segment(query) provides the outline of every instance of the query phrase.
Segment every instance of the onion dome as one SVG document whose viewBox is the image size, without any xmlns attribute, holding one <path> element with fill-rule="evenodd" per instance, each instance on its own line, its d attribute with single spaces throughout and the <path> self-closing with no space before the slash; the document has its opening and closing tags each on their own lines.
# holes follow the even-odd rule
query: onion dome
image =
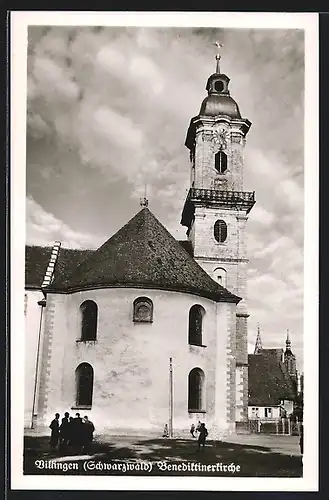
<svg viewBox="0 0 329 500">
<path fill-rule="evenodd" d="M 206 89 L 208 91 L 208 95 L 202 102 L 199 115 L 202 116 L 210 116 L 214 117 L 220 115 L 224 115 L 234 119 L 240 119 L 241 117 L 238 105 L 230 95 L 228 88 L 228 86 L 230 79 L 225 74 L 215 73 L 208 78 Z"/>
<path fill-rule="evenodd" d="M 246 135 L 251 125 L 250 121 L 241 117 L 239 107 L 235 100 L 230 96 L 229 85 L 230 80 L 228 76 L 220 71 L 220 63 L 221 55 L 217 52 L 216 59 L 216 71 L 208 78 L 206 88 L 208 95 L 202 102 L 199 113 L 196 117 L 192 118 L 188 129 L 185 144 L 187 148 L 191 151 L 194 149 L 196 136 L 197 124 L 204 119 L 211 118 L 211 121 L 223 117 L 229 120 L 235 120 L 239 121 L 239 127 L 243 134 Z M 217 42 L 214 44 L 219 48 L 223 45 Z"/>
<path fill-rule="evenodd" d="M 208 91 L 208 95 L 202 102 L 199 115 L 202 116 L 211 116 L 213 117 L 221 115 L 227 116 L 234 119 L 241 119 L 239 108 L 237 104 L 231 96 L 228 89 L 228 85 L 230 80 L 227 75 L 221 73 L 220 68 L 220 62 L 221 56 L 218 51 L 216 57 L 216 72 L 209 77 L 207 82 L 206 89 Z M 220 49 L 223 45 L 215 41 L 215 45 Z"/>
</svg>

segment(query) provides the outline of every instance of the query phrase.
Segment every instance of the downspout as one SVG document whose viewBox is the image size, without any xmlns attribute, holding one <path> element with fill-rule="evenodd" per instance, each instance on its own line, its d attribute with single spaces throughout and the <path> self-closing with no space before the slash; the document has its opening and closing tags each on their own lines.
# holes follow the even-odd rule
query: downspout
<svg viewBox="0 0 329 500">
<path fill-rule="evenodd" d="M 170 356 L 169 365 L 169 438 L 173 439 L 173 374 L 172 359 Z"/>
<path fill-rule="evenodd" d="M 39 301 L 38 300 L 38 305 L 41 307 L 40 312 L 40 318 L 38 336 L 37 352 L 36 357 L 35 376 L 33 396 L 33 400 L 31 424 L 31 429 L 34 429 L 35 420 L 37 416 L 36 407 L 36 400 L 37 390 L 39 379 L 40 354 L 41 337 L 42 333 L 42 328 L 43 312 L 46 305 L 46 299 L 45 297 Z"/>
</svg>

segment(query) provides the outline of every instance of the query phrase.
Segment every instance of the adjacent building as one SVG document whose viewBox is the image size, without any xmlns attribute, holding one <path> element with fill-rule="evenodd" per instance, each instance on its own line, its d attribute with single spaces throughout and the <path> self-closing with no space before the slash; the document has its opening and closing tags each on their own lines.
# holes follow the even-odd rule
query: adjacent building
<svg viewBox="0 0 329 500">
<path fill-rule="evenodd" d="M 248 414 L 249 420 L 259 420 L 262 422 L 268 422 L 277 420 L 284 417 L 292 417 L 296 411 L 301 392 L 301 378 L 296 368 L 296 358 L 292 351 L 289 333 L 287 331 L 286 345 L 286 349 L 279 348 L 263 349 L 259 327 L 258 329 L 254 353 L 248 355 L 248 377 L 249 383 L 248 406 Z"/>
</svg>

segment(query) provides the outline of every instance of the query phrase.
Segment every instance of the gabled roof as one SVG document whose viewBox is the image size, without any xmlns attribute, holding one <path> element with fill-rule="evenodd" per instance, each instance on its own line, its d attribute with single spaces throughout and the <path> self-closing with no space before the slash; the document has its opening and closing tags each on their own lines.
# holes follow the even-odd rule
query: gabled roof
<svg viewBox="0 0 329 500">
<path fill-rule="evenodd" d="M 264 349 L 258 354 L 252 354 L 248 355 L 248 379 L 249 405 L 256 406 L 274 406 L 279 404 L 281 400 L 294 400 L 296 393 L 294 383 L 287 372 L 284 364 L 280 359 L 280 350 L 282 355 L 283 349 Z"/>
<path fill-rule="evenodd" d="M 51 286 L 44 290 L 63 292 L 72 292 L 85 289 L 108 287 L 123 287 L 161 289 L 191 293 L 217 301 L 238 303 L 241 299 L 218 284 L 201 268 L 183 247 L 165 228 L 147 208 L 143 208 L 126 224 L 97 250 L 80 251 L 61 248 L 55 270 L 55 278 Z"/>
</svg>

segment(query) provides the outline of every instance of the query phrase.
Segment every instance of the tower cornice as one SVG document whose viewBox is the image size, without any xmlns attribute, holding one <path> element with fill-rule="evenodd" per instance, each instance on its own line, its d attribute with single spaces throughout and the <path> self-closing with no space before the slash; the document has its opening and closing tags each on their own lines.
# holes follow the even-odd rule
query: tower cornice
<svg viewBox="0 0 329 500">
<path fill-rule="evenodd" d="M 190 151 L 195 146 L 195 142 L 197 133 L 203 132 L 207 133 L 209 131 L 210 133 L 221 124 L 226 125 L 230 128 L 230 134 L 238 134 L 245 138 L 251 126 L 251 122 L 247 119 L 238 119 L 223 115 L 215 116 L 216 117 L 204 116 L 199 115 L 191 119 L 186 138 L 185 145 Z"/>
</svg>

